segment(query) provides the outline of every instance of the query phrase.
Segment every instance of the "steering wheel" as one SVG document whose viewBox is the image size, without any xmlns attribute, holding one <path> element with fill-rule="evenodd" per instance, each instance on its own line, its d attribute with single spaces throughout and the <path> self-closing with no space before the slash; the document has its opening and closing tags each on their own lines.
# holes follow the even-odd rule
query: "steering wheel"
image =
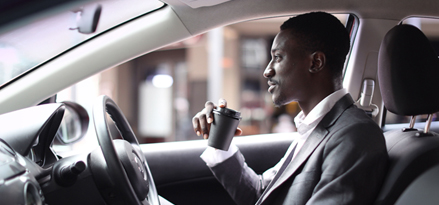
<svg viewBox="0 0 439 205">
<path fill-rule="evenodd" d="M 109 193 L 110 197 L 104 196 L 108 203 L 133 204 L 142 204 L 159 205 L 159 201 L 157 191 L 151 174 L 145 158 L 142 152 L 138 142 L 128 122 L 120 109 L 112 99 L 104 95 L 99 97 L 93 108 L 94 123 L 99 144 L 106 163 L 106 172 L 106 180 L 110 180 L 106 184 L 111 186 Z M 110 115 L 124 140 L 113 140 L 109 127 L 108 120 L 106 113 Z"/>
</svg>

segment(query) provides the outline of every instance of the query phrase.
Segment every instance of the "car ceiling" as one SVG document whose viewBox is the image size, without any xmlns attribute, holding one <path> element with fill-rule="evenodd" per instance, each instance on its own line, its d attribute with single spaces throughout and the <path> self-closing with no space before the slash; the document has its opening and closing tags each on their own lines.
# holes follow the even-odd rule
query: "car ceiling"
<svg viewBox="0 0 439 205">
<path fill-rule="evenodd" d="M 400 20 L 408 16 L 437 16 L 439 5 L 439 1 L 435 0 L 424 0 L 420 1 L 404 0 L 374 0 L 370 1 L 356 0 L 315 0 L 311 1 L 295 0 L 233 0 L 217 5 L 193 9 L 181 0 L 161 0 L 170 6 L 179 17 L 191 34 L 197 34 L 212 28 L 220 26 L 252 19 L 263 18 L 269 16 L 284 16 L 313 11 L 325 11 L 333 13 L 354 13 L 360 18 L 371 18 L 395 20 Z M 62 10 L 67 10 L 76 6 L 75 1 L 67 0 L 48 0 L 36 3 L 28 0 L 4 0 L 0 6 L 0 26 L 13 20 L 32 15 L 44 9 L 52 9 L 56 7 Z M 205 1 L 213 1 L 211 0 L 202 0 Z"/>
<path fill-rule="evenodd" d="M 282 16 L 295 14 L 312 11 L 325 11 L 333 13 L 353 13 L 360 18 L 366 18 L 396 20 L 400 20 L 408 16 L 438 16 L 439 1 L 435 0 L 424 0 L 420 1 L 402 0 L 374 0 L 370 1 L 358 0 L 315 0 L 311 1 L 295 0 L 234 0 L 210 7 L 204 7 L 193 9 L 179 0 L 164 0 L 164 2 L 171 6 L 191 34 L 196 34 L 211 28 L 252 19 L 263 18 L 269 16 Z"/>
</svg>

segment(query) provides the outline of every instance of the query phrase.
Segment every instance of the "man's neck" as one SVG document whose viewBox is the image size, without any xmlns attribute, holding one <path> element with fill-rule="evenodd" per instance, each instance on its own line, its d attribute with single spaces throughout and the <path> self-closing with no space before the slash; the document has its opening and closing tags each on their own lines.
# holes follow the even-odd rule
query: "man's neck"
<svg viewBox="0 0 439 205">
<path fill-rule="evenodd" d="M 314 84 L 310 84 L 309 94 L 306 98 L 298 102 L 305 116 L 307 116 L 315 106 L 325 98 L 331 94 L 343 88 L 341 76 L 334 78 L 330 72 L 329 73 L 329 68 L 325 68 L 320 72 L 318 74 L 313 80 Z"/>
<path fill-rule="evenodd" d="M 339 89 L 328 89 L 323 92 L 324 91 L 318 92 L 316 92 L 309 100 L 305 101 L 299 101 L 298 103 L 303 112 L 306 117 L 311 111 L 311 110 L 325 98 L 335 92 L 341 89 L 342 88 L 337 88 Z"/>
</svg>

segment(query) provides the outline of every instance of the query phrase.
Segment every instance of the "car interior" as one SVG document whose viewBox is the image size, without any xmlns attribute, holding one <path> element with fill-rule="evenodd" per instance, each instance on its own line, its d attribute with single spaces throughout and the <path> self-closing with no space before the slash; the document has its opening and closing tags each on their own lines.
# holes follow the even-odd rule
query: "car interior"
<svg viewBox="0 0 439 205">
<path fill-rule="evenodd" d="M 142 0 L 142 4 L 151 4 L 147 11 L 140 8 L 126 20 L 99 30 L 105 21 L 104 13 L 111 2 L 93 1 L 50 0 L 40 4 L 29 0 L 8 0 L 0 8 L 0 76 L 8 73 L 11 51 L 4 48 L 6 36 L 17 41 L 22 40 L 14 33 L 32 22 L 67 12 L 90 12 L 86 20 L 78 20 L 78 32 L 89 35 L 84 40 L 54 54 L 0 83 L 0 204 L 236 204 L 213 175 L 200 156 L 206 148 L 207 142 L 193 133 L 195 140 L 165 141 L 150 144 L 137 135 L 139 131 L 125 105 L 106 95 L 85 99 L 91 106 L 71 101 L 58 102 L 55 95 L 83 80 L 140 58 L 166 49 L 189 39 L 197 38 L 216 29 L 241 23 L 282 17 L 286 18 L 312 11 L 323 11 L 336 15 L 346 15 L 345 25 L 351 39 L 351 48 L 345 64 L 343 85 L 356 101 L 358 107 L 363 109 L 383 129 L 390 161 L 387 174 L 375 202 L 377 204 L 439 204 L 439 172 L 439 122 L 435 120 L 439 111 L 439 96 L 435 92 L 439 87 L 436 79 L 439 74 L 438 45 L 439 31 L 434 22 L 439 22 L 439 2 L 434 0 L 406 1 L 362 1 L 340 0 L 336 1 L 260 0 Z M 233 141 L 245 156 L 247 165 L 259 174 L 272 167 L 283 157 L 290 144 L 299 134 L 292 133 L 261 133 L 235 137 Z M 78 141 L 92 138 L 99 146 L 88 150 Z M 120 94 L 130 106 L 142 97 L 130 98 Z M 127 0 L 119 4 L 140 5 L 140 0 Z M 224 86 L 223 92 L 235 92 L 238 88 Z M 404 120 L 391 124 L 388 116 Z M 38 52 L 44 53 L 47 48 L 38 45 Z M 91 10 L 83 9 L 88 5 L 93 5 Z M 224 66 L 228 62 L 224 60 L 218 61 Z M 202 97 L 199 101 L 204 102 L 209 99 Z M 62 154 L 67 148 L 70 154 Z M 160 114 L 145 114 L 155 117 Z M 120 12 L 131 12 L 120 8 Z M 262 78 L 262 73 L 255 73 Z"/>
</svg>

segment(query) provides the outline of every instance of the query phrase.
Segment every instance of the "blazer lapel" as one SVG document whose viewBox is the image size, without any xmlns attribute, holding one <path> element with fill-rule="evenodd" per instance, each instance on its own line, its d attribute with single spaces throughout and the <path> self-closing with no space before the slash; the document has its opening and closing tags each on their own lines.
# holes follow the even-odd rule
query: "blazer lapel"
<svg viewBox="0 0 439 205">
<path fill-rule="evenodd" d="M 329 133 L 328 128 L 332 126 L 346 109 L 351 106 L 354 102 L 350 94 L 344 95 L 325 116 L 310 135 L 296 156 L 288 166 L 279 178 L 273 185 L 270 190 L 265 190 L 268 192 L 258 201 L 262 202 L 276 189 L 281 185 L 296 172 L 299 167 L 309 158 L 314 151 L 321 143 Z"/>
</svg>

